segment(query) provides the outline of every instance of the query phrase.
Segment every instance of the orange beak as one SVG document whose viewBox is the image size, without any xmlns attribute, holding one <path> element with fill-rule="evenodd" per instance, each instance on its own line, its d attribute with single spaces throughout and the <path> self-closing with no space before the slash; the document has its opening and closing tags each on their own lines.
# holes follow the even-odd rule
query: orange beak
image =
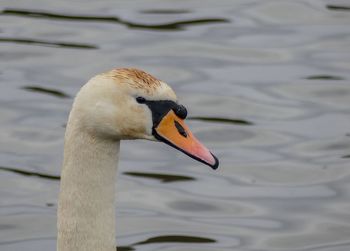
<svg viewBox="0 0 350 251">
<path fill-rule="evenodd" d="M 188 127 L 184 122 L 184 120 L 176 116 L 173 110 L 170 110 L 162 119 L 159 123 L 154 129 L 156 138 L 172 146 L 186 154 L 191 157 L 205 164 L 210 166 L 214 169 L 217 169 L 219 164 L 218 159 L 201 143 L 197 140 L 191 132 Z"/>
</svg>

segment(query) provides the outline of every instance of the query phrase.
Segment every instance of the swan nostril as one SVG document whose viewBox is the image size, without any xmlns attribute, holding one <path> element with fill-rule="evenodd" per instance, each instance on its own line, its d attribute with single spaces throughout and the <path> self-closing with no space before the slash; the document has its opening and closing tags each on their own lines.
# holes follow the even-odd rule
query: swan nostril
<svg viewBox="0 0 350 251">
<path fill-rule="evenodd" d="M 178 105 L 173 109 L 175 113 L 179 118 L 184 119 L 187 117 L 187 109 L 182 105 Z"/>
<path fill-rule="evenodd" d="M 175 126 L 177 129 L 180 135 L 181 135 L 186 138 L 187 138 L 187 134 L 186 130 L 182 127 L 180 123 L 175 120 L 174 122 Z"/>
</svg>

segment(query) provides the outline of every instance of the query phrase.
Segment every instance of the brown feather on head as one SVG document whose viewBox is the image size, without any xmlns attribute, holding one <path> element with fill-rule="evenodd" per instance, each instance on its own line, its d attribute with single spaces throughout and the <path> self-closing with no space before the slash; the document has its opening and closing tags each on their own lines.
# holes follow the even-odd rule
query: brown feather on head
<svg viewBox="0 0 350 251">
<path fill-rule="evenodd" d="M 105 74 L 112 78 L 121 81 L 119 82 L 127 83 L 132 87 L 136 89 L 153 90 L 160 86 L 162 82 L 153 76 L 141 70 L 134 68 L 117 68 Z"/>
</svg>

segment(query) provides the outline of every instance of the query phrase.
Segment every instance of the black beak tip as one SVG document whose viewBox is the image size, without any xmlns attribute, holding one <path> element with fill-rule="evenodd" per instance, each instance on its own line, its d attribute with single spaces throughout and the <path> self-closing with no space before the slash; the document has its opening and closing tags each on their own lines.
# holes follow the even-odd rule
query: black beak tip
<svg viewBox="0 0 350 251">
<path fill-rule="evenodd" d="M 219 161 L 217 157 L 213 154 L 211 153 L 214 159 L 215 159 L 215 163 L 212 165 L 210 165 L 213 170 L 214 170 L 218 169 L 219 165 Z"/>
</svg>

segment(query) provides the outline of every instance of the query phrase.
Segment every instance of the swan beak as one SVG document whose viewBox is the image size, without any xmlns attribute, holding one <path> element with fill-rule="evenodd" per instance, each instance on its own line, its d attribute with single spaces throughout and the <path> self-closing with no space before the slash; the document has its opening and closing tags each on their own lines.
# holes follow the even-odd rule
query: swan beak
<svg viewBox="0 0 350 251">
<path fill-rule="evenodd" d="M 217 158 L 200 142 L 196 139 L 182 119 L 175 115 L 174 111 L 170 110 L 162 119 L 159 123 L 154 129 L 155 137 L 159 140 L 164 142 L 177 149 L 181 151 L 187 155 L 207 165 L 208 165 L 214 169 L 218 169 L 219 162 Z"/>
</svg>

